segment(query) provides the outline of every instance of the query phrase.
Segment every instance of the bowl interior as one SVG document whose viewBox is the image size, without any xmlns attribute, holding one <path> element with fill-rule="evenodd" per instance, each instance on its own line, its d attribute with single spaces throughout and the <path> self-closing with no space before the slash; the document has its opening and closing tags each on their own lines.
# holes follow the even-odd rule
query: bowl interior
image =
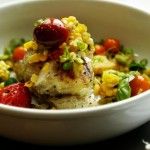
<svg viewBox="0 0 150 150">
<path fill-rule="evenodd" d="M 67 16 L 72 16 L 70 15 L 76 16 L 79 21 L 87 25 L 89 31 L 94 39 L 99 40 L 106 37 L 115 37 L 119 39 L 126 46 L 135 49 L 136 52 L 140 54 L 140 56 L 147 57 L 149 53 L 149 38 L 150 32 L 149 28 L 150 24 L 150 19 L 149 15 L 139 10 L 126 6 L 121 6 L 123 5 L 108 2 L 100 1 L 93 0 L 93 1 L 74 1 L 64 0 L 48 1 L 36 1 L 18 2 L 18 4 L 12 3 L 10 5 L 2 6 L 0 8 L 0 16 L 1 20 L 0 25 L 0 48 L 2 49 L 11 38 L 18 37 L 25 37 L 31 39 L 35 21 L 41 18 L 50 17 L 57 17 L 59 18 Z"/>
<path fill-rule="evenodd" d="M 89 31 L 94 39 L 97 41 L 107 37 L 113 37 L 118 38 L 126 47 L 133 48 L 137 54 L 138 53 L 140 57 L 144 58 L 148 58 L 149 54 L 149 49 L 150 29 L 149 31 L 150 23 L 150 18 L 149 14 L 137 9 L 119 4 L 102 1 L 95 0 L 91 1 L 86 0 L 82 1 L 56 0 L 57 1 L 49 0 L 45 0 L 41 1 L 26 1 L 22 2 L 12 3 L 5 5 L 0 6 L 0 19 L 1 17 L 0 26 L 0 48 L 1 50 L 5 47 L 9 40 L 16 37 L 20 38 L 21 37 L 29 39 L 32 39 L 32 33 L 34 26 L 35 21 L 41 18 L 50 17 L 57 17 L 59 18 L 69 16 L 76 16 L 79 21 L 87 25 Z"/>
</svg>

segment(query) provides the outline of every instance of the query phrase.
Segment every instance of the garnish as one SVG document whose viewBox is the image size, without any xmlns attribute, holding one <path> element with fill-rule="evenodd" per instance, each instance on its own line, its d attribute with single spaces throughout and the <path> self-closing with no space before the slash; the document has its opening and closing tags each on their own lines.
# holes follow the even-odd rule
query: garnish
<svg viewBox="0 0 150 150">
<path fill-rule="evenodd" d="M 48 49 L 58 48 L 61 44 L 67 40 L 69 33 L 68 29 L 67 29 L 61 21 L 61 20 L 54 18 L 48 18 L 43 21 L 44 20 L 40 20 L 34 30 L 33 35 L 34 38 L 37 43 L 44 46 L 45 47 L 50 48 Z"/>
</svg>

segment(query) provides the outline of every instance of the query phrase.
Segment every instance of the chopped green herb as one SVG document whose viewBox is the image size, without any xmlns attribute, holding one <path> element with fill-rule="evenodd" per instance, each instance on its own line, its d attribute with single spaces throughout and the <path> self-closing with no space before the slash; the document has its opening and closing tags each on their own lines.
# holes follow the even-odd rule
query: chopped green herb
<svg viewBox="0 0 150 150">
<path fill-rule="evenodd" d="M 4 82 L 4 86 L 7 86 L 11 84 L 19 82 L 15 79 L 16 78 L 11 77 L 6 81 Z"/>
<path fill-rule="evenodd" d="M 71 62 L 65 62 L 63 65 L 63 70 L 66 70 L 64 71 L 72 69 L 73 65 L 73 63 Z"/>
<path fill-rule="evenodd" d="M 87 44 L 79 40 L 77 42 L 77 46 L 79 49 L 79 50 L 83 51 L 87 50 L 88 46 Z"/>
<path fill-rule="evenodd" d="M 141 65 L 146 67 L 147 63 L 148 65 L 148 60 L 146 59 L 142 59 L 140 62 Z"/>
<path fill-rule="evenodd" d="M 125 54 L 133 54 L 134 53 L 133 49 L 129 48 L 126 48 L 122 47 L 121 51 Z"/>
<path fill-rule="evenodd" d="M 119 83 L 118 88 L 117 95 L 117 99 L 118 101 L 123 100 L 127 98 L 131 97 L 131 89 L 129 85 L 129 81 L 126 79 L 124 79 Z"/>
<path fill-rule="evenodd" d="M 76 57 L 75 60 L 75 62 L 79 64 L 83 64 L 84 62 L 82 58 L 78 57 Z"/>
<path fill-rule="evenodd" d="M 9 55 L 4 54 L 0 54 L 0 60 L 5 60 L 9 59 Z"/>
<path fill-rule="evenodd" d="M 60 55 L 60 62 L 62 63 L 67 61 L 71 61 L 73 58 L 72 57 L 74 56 L 70 55 L 68 48 L 66 47 L 64 51 L 64 53 L 61 57 Z"/>
<path fill-rule="evenodd" d="M 148 60 L 146 59 L 142 59 L 141 61 L 137 62 L 138 61 L 134 61 L 129 65 L 129 69 L 133 71 L 139 70 L 140 71 L 145 69 L 147 64 L 148 64 Z"/>
<path fill-rule="evenodd" d="M 117 62 L 123 65 L 127 65 L 130 64 L 133 60 L 133 59 L 132 55 L 126 55 L 122 53 L 120 54 L 116 54 L 115 58 Z"/>
</svg>

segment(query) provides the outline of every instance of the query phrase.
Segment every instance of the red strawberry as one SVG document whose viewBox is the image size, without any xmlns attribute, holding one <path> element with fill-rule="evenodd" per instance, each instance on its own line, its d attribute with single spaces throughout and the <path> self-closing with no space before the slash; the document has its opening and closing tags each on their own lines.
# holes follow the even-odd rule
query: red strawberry
<svg viewBox="0 0 150 150">
<path fill-rule="evenodd" d="M 27 108 L 31 106 L 31 96 L 28 88 L 23 85 L 25 84 L 21 83 L 15 83 L 3 88 L 4 89 L 0 89 L 0 103 L 1 103 L 9 105 L 21 107 L 25 107 Z"/>
</svg>

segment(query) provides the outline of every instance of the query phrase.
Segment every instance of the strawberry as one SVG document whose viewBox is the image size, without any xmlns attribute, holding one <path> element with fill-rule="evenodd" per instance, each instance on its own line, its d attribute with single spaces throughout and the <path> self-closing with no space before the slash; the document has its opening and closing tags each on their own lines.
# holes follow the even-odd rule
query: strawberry
<svg viewBox="0 0 150 150">
<path fill-rule="evenodd" d="M 12 84 L 1 89 L 0 90 L 0 103 L 1 103 L 14 106 L 23 107 L 27 108 L 31 106 L 31 96 L 28 88 L 23 85 L 25 84 L 21 83 L 14 83 L 16 84 Z"/>
</svg>

